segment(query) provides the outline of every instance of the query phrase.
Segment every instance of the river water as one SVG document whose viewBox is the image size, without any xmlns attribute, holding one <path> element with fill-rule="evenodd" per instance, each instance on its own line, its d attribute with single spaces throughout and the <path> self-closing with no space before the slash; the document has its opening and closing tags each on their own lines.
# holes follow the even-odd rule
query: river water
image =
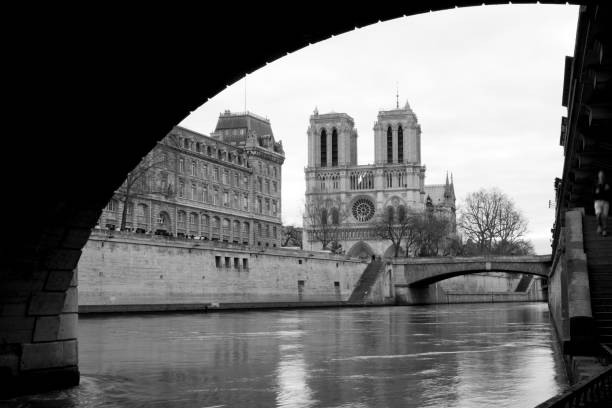
<svg viewBox="0 0 612 408">
<path fill-rule="evenodd" d="M 213 313 L 207 314 L 174 314 L 81 318 L 79 322 L 79 344 L 81 385 L 72 389 L 16 399 L 11 405 L 25 407 L 51 406 L 60 407 L 440 407 L 532 407 L 561 391 L 568 385 L 545 303 L 507 303 L 405 307 L 345 308 Z"/>
</svg>

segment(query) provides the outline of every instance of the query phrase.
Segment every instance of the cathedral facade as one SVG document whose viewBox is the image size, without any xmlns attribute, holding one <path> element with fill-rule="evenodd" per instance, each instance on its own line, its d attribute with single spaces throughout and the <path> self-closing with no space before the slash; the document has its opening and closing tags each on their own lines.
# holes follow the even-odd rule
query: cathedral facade
<svg viewBox="0 0 612 408">
<path fill-rule="evenodd" d="M 421 128 L 414 113 L 407 102 L 403 108 L 396 105 L 395 109 L 380 111 L 374 126 L 374 164 L 357 165 L 357 132 L 354 126 L 354 120 L 347 113 L 332 113 L 320 114 L 316 109 L 311 117 L 308 132 L 308 165 L 305 170 L 306 186 L 306 208 L 304 220 L 303 243 L 305 249 L 322 249 L 318 235 L 316 218 L 309 215 L 307 210 L 324 202 L 330 214 L 330 223 L 336 225 L 335 239 L 349 256 L 366 258 L 375 255 L 388 256 L 392 250 L 391 241 L 376 237 L 375 225 L 384 214 L 404 214 L 408 211 L 434 211 L 437 215 L 448 217 L 452 231 L 455 227 L 455 198 L 453 182 L 447 179 L 443 185 L 425 185 L 426 168 L 421 162 Z"/>
</svg>

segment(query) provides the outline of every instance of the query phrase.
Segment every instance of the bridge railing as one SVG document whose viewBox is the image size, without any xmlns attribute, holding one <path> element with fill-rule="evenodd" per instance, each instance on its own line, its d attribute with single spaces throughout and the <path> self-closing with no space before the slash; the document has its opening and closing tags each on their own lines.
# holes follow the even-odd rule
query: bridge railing
<svg viewBox="0 0 612 408">
<path fill-rule="evenodd" d="M 612 364 L 610 366 L 594 377 L 578 382 L 563 393 L 553 397 L 546 401 L 536 406 L 535 408 L 568 408 L 593 406 L 593 404 L 608 402 L 612 400 Z"/>
</svg>

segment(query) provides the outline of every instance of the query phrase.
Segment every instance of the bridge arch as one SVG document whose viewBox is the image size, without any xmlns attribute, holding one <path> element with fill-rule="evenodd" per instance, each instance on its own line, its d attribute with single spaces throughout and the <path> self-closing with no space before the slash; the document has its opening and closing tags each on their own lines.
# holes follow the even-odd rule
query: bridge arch
<svg viewBox="0 0 612 408">
<path fill-rule="evenodd" d="M 28 105 L 28 116 L 36 116 L 44 127 L 41 132 L 31 132 L 28 154 L 35 166 L 20 168 L 20 177 L 7 178 L 5 188 L 22 199 L 5 202 L 7 213 L 36 214 L 31 217 L 9 217 L 5 229 L 11 232 L 11 239 L 3 249 L 4 272 L 0 278 L 1 297 L 0 308 L 5 304 L 20 305 L 10 310 L 25 310 L 13 318 L 33 326 L 17 336 L 5 324 L 0 329 L 1 336 L 11 347 L 0 364 L 0 376 L 7 389 L 32 391 L 35 385 L 46 381 L 28 382 L 21 368 L 38 369 L 41 362 L 36 360 L 42 349 L 64 353 L 59 364 L 41 367 L 56 370 L 47 376 L 49 388 L 77 384 L 76 322 L 63 338 L 55 337 L 36 343 L 34 333 L 43 325 L 44 317 L 76 314 L 76 281 L 73 277 L 82 249 L 104 206 L 128 173 L 175 124 L 237 79 L 288 53 L 352 29 L 402 16 L 459 6 L 477 6 L 483 2 L 458 0 L 454 3 L 418 1 L 372 8 L 368 5 L 349 7 L 329 5 L 322 15 L 318 8 L 304 8 L 299 18 L 276 20 L 266 7 L 245 8 L 234 16 L 236 24 L 248 32 L 252 42 L 262 46 L 242 48 L 239 53 L 226 45 L 232 42 L 230 37 L 220 42 L 215 34 L 225 21 L 212 22 L 205 27 L 185 21 L 181 30 L 166 30 L 158 37 L 159 24 L 155 18 L 135 20 L 128 16 L 115 22 L 116 37 L 106 36 L 103 44 L 97 33 L 108 21 L 101 15 L 100 24 L 91 19 L 77 24 L 80 35 L 93 45 L 87 50 L 82 50 L 77 43 L 66 40 L 74 29 L 74 24 L 57 24 L 57 19 L 39 19 L 33 25 L 46 34 L 37 37 L 30 53 L 36 60 L 53 49 L 55 63 L 45 71 L 45 75 L 34 75 L 27 69 L 22 71 L 38 98 L 38 103 Z M 189 64 L 167 64 L 175 55 L 186 54 L 194 48 L 203 49 L 225 64 L 207 65 L 207 75 L 202 75 L 203 62 L 194 57 Z M 105 146 L 122 146 L 109 154 L 108 148 L 92 149 L 82 142 L 81 132 L 66 132 L 66 122 L 75 128 L 87 129 L 89 139 L 104 141 Z M 62 180 L 56 183 L 42 183 L 34 189 L 22 180 L 38 178 L 41 168 L 49 180 Z M 131 52 L 132 39 L 148 32 L 138 54 Z M 137 122 L 139 138 L 126 138 L 124 130 L 133 130 Z M 81 55 L 79 70 L 72 70 L 74 55 Z M 14 172 L 10 161 L 2 164 L 5 175 Z M 30 288 L 26 294 L 9 291 L 8 287 Z M 13 141 L 7 140 L 6 151 L 17 150 Z M 157 77 L 157 85 L 152 92 L 149 77 Z M 109 163 L 103 166 L 91 166 L 91 163 Z M 165 8 L 165 20 L 171 12 Z M 24 67 L 38 66 L 25 62 Z M 235 32 L 237 40 L 243 32 Z M 147 71 L 149 75 L 134 74 Z"/>
<path fill-rule="evenodd" d="M 434 258 L 412 259 L 404 263 L 404 273 L 405 283 L 410 287 L 423 287 L 444 280 L 458 276 L 486 272 L 499 272 L 524 274 L 548 277 L 551 261 L 549 256 L 518 256 L 511 257 L 485 258 L 481 257 L 469 258 Z"/>
<path fill-rule="evenodd" d="M 375 253 L 370 245 L 363 241 L 359 241 L 353 245 L 347 253 L 349 257 L 365 259 L 371 258 Z"/>
</svg>

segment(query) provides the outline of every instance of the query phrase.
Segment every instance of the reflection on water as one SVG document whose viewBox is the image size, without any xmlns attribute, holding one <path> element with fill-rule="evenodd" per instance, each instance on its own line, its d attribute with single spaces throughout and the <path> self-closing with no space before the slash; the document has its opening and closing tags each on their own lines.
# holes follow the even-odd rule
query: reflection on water
<svg viewBox="0 0 612 408">
<path fill-rule="evenodd" d="M 16 407 L 298 407 L 524 407 L 534 406 L 562 390 L 566 384 L 546 305 L 541 304 L 501 304 L 445 305 L 421 307 L 356 308 L 202 314 L 178 314 L 83 318 L 79 322 L 81 385 L 68 390 L 15 399 L 7 404 Z"/>
</svg>

